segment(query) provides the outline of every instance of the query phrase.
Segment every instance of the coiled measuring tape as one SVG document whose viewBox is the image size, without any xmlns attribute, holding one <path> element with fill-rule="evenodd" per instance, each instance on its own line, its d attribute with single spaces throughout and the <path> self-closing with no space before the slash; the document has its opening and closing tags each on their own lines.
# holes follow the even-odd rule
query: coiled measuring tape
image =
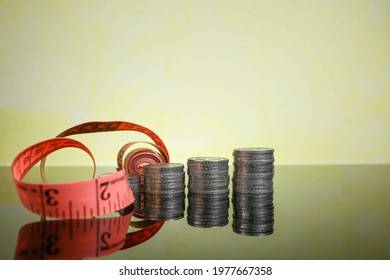
<svg viewBox="0 0 390 280">
<path fill-rule="evenodd" d="M 151 238 L 160 230 L 165 221 L 152 221 L 148 220 L 132 221 L 133 215 L 132 211 L 124 215 L 117 217 L 91 219 L 53 220 L 43 220 L 25 225 L 20 228 L 17 241 L 14 257 L 15 260 L 40 259 L 44 260 L 57 259 L 65 259 L 70 260 L 87 259 L 109 255 L 121 250 L 129 249 L 143 243 Z M 128 233 L 129 227 L 137 230 Z"/>
<path fill-rule="evenodd" d="M 169 155 L 164 143 L 154 132 L 147 128 L 133 123 L 117 121 L 109 122 L 89 122 L 74 126 L 60 133 L 57 137 L 40 142 L 25 149 L 16 156 L 11 165 L 12 176 L 20 199 L 25 208 L 32 212 L 45 217 L 68 219 L 76 219 L 100 216 L 115 212 L 128 206 L 134 202 L 134 197 L 131 191 L 126 175 L 127 169 L 140 174 L 142 169 L 140 166 L 142 162 L 139 158 L 145 158 L 143 163 L 164 162 L 169 162 Z M 47 183 L 44 170 L 45 160 L 48 155 L 60 149 L 72 147 L 83 150 L 91 157 L 94 167 L 93 177 L 95 177 L 96 167 L 94 157 L 88 148 L 78 141 L 66 137 L 70 135 L 103 132 L 124 130 L 137 131 L 145 134 L 152 139 L 161 155 L 148 149 L 138 150 L 137 164 L 127 162 L 123 163 L 123 156 L 128 148 L 136 142 L 124 145 L 117 155 L 117 172 L 96 178 L 77 182 L 57 183 Z M 39 184 L 24 182 L 23 178 L 32 167 L 41 160 L 40 172 L 44 183 Z M 131 155 L 124 160 L 132 161 Z"/>
</svg>

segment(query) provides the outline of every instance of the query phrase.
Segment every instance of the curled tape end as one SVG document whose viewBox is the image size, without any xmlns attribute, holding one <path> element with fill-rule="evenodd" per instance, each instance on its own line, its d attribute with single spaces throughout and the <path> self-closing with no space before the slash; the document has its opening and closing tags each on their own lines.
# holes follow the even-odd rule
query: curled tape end
<svg viewBox="0 0 390 280">
<path fill-rule="evenodd" d="M 57 137 L 40 142 L 24 150 L 16 156 L 11 167 L 13 177 L 18 193 L 23 205 L 32 212 L 42 216 L 67 219 L 94 217 L 114 212 L 134 203 L 134 196 L 129 185 L 126 172 L 131 172 L 131 156 L 126 159 L 125 169 L 121 168 L 123 164 L 118 162 L 117 172 L 103 177 L 96 178 L 96 162 L 91 152 L 83 143 L 65 137 L 74 134 L 125 130 L 139 131 L 147 135 L 154 141 L 155 145 L 151 143 L 159 152 L 150 157 L 149 150 L 145 159 L 155 158 L 153 162 L 169 162 L 168 152 L 162 140 L 152 131 L 142 126 L 126 122 L 87 122 L 73 127 L 60 133 Z M 81 149 L 90 155 L 94 165 L 93 178 L 85 181 L 55 184 L 47 182 L 44 169 L 47 156 L 53 152 L 66 147 L 72 147 Z M 44 184 L 32 184 L 21 181 L 25 174 L 40 160 L 40 173 Z M 123 149 L 125 150 L 133 144 L 126 144 Z M 140 162 L 136 162 L 137 168 Z M 124 150 L 121 155 L 123 158 Z"/>
</svg>

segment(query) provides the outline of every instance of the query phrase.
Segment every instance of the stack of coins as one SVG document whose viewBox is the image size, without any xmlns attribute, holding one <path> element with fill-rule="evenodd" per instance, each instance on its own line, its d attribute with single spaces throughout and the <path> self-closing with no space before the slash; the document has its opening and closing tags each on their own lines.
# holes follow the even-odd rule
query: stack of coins
<svg viewBox="0 0 390 280">
<path fill-rule="evenodd" d="M 187 220 L 188 224 L 195 227 L 210 228 L 221 227 L 227 225 L 229 222 L 229 179 L 229 172 L 228 159 L 217 157 L 192 157 L 187 160 L 188 186 L 188 197 Z"/>
<path fill-rule="evenodd" d="M 234 163 L 233 161 L 234 169 L 232 181 L 233 185 L 232 201 L 233 205 L 233 231 L 239 234 L 257 236 L 269 235 L 273 233 L 274 219 L 273 190 L 274 162 L 274 150 L 270 148 L 238 148 L 233 150 Z"/>
<path fill-rule="evenodd" d="M 141 184 L 140 175 L 136 173 L 128 173 L 128 181 L 130 185 L 130 187 L 134 196 L 134 208 L 135 210 L 139 210 L 141 206 Z"/>
<path fill-rule="evenodd" d="M 144 205 L 143 212 L 145 217 L 151 220 L 174 220 L 183 218 L 185 209 L 185 178 L 184 165 L 180 163 L 159 163 L 155 164 L 143 165 L 144 181 Z"/>
</svg>

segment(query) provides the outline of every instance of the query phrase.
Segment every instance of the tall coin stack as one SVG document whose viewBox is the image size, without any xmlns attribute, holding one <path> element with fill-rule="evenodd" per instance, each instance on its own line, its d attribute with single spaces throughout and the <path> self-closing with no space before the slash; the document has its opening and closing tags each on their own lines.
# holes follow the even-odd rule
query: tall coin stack
<svg viewBox="0 0 390 280">
<path fill-rule="evenodd" d="M 183 218 L 185 209 L 185 178 L 184 165 L 180 163 L 158 163 L 156 164 L 152 164 L 144 165 L 143 169 L 144 175 L 144 207 L 143 212 L 145 217 L 151 220 L 174 220 Z"/>
<path fill-rule="evenodd" d="M 232 181 L 233 185 L 232 201 L 233 205 L 233 231 L 239 234 L 257 236 L 269 235 L 273 233 L 274 219 L 273 190 L 274 162 L 274 150 L 270 148 L 238 148 L 233 151 L 234 162 L 233 163 L 234 169 Z"/>
<path fill-rule="evenodd" d="M 229 172 L 228 159 L 217 157 L 192 157 L 187 160 L 188 186 L 188 197 L 187 220 L 188 224 L 195 227 L 210 228 L 221 227 L 227 225 L 229 221 L 229 215 L 228 211 L 229 207 Z"/>
</svg>

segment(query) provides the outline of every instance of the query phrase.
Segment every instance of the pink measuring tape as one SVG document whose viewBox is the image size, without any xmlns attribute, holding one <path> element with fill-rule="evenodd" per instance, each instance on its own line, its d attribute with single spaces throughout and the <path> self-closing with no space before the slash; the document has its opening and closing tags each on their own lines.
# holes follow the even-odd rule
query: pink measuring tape
<svg viewBox="0 0 390 280">
<path fill-rule="evenodd" d="M 54 138 L 43 141 L 26 148 L 16 156 L 11 165 L 12 176 L 21 202 L 28 210 L 41 216 L 65 219 L 74 219 L 94 217 L 104 215 L 118 211 L 132 204 L 134 199 L 127 177 L 128 172 L 142 174 L 141 164 L 151 163 L 169 162 L 169 155 L 164 143 L 154 132 L 147 128 L 133 123 L 118 121 L 110 122 L 90 122 L 77 125 L 66 130 Z M 67 148 L 77 148 L 86 152 L 93 160 L 95 177 L 96 167 L 94 157 L 88 148 L 80 142 L 66 137 L 70 135 L 114 131 L 121 131 L 125 130 L 135 131 L 143 133 L 150 137 L 155 144 L 149 143 L 157 148 L 158 152 L 148 149 L 138 149 L 132 152 L 123 160 L 124 155 L 127 149 L 136 143 L 148 143 L 146 142 L 131 142 L 123 146 L 117 156 L 117 172 L 96 178 L 77 182 L 55 183 L 47 183 L 44 170 L 45 158 L 50 154 L 60 149 Z M 23 181 L 24 175 L 41 160 L 41 176 L 44 183 L 38 184 Z"/>
</svg>

